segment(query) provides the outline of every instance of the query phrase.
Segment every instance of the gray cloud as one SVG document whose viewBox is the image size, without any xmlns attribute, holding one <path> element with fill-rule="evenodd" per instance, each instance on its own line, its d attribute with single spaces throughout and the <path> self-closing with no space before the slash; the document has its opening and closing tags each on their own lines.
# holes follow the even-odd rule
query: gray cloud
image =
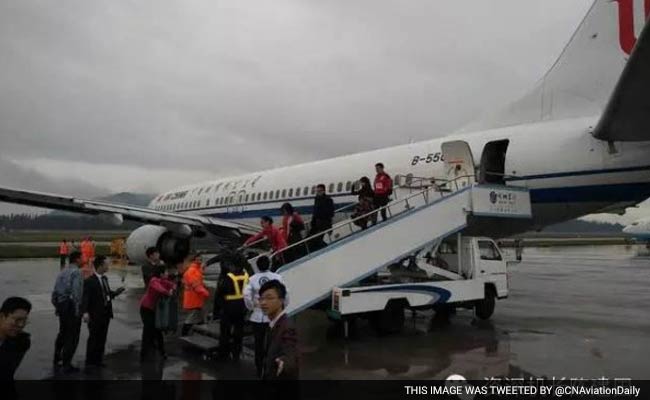
<svg viewBox="0 0 650 400">
<path fill-rule="evenodd" d="M 69 161 L 127 166 L 145 171 L 155 169 L 198 171 L 216 176 L 256 170 L 434 137 L 447 133 L 495 105 L 506 103 L 532 86 L 552 62 L 589 6 L 590 0 L 527 2 L 517 0 L 479 1 L 319 1 L 315 0 L 115 2 L 9 0 L 0 4 L 0 153 L 28 166 L 40 165 L 38 160 Z M 99 172 L 91 178 L 94 185 L 108 189 L 109 176 Z M 10 167 L 11 181 L 22 187 L 25 176 Z M 156 179 L 156 188 L 166 189 L 164 181 Z M 84 173 L 75 169 L 68 172 L 75 178 Z"/>
</svg>

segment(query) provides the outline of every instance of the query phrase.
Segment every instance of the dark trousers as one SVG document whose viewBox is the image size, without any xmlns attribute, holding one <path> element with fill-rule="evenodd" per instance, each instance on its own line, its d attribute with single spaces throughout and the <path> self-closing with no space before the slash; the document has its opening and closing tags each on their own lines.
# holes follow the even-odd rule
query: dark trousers
<svg viewBox="0 0 650 400">
<path fill-rule="evenodd" d="M 141 354 L 140 352 L 141 359 L 148 357 L 157 347 L 161 354 L 165 355 L 163 332 L 156 328 L 155 323 L 155 311 L 142 307 L 140 309 L 141 319 L 143 323 L 142 339 L 141 348 Z"/>
<path fill-rule="evenodd" d="M 110 321 L 110 319 L 106 317 L 94 317 L 91 315 L 88 324 L 89 336 L 87 341 L 86 358 L 86 365 L 98 365 L 102 364 Z"/>
<path fill-rule="evenodd" d="M 309 250 L 312 252 L 319 250 L 327 246 L 323 239 L 324 234 L 316 236 L 318 233 L 328 231 L 332 226 L 332 220 L 312 220 L 312 226 L 308 235 L 313 237 L 309 242 Z"/>
<path fill-rule="evenodd" d="M 251 322 L 253 327 L 254 339 L 255 360 L 255 364 L 257 371 L 258 377 L 261 377 L 265 353 L 265 342 L 266 334 L 268 327 L 269 323 L 263 323 Z"/>
<path fill-rule="evenodd" d="M 390 202 L 389 197 L 388 195 L 375 195 L 374 200 L 373 198 L 374 206 L 377 210 L 378 209 L 385 206 Z M 382 221 L 385 221 L 387 218 L 386 208 L 381 210 Z"/>
<path fill-rule="evenodd" d="M 59 330 L 55 343 L 54 362 L 62 361 L 64 366 L 69 366 L 76 351 L 78 345 L 81 326 L 81 317 L 77 315 L 74 305 L 70 302 L 58 306 Z"/>
<path fill-rule="evenodd" d="M 222 357 L 226 357 L 231 353 L 236 360 L 238 358 L 242 350 L 243 332 L 246 310 L 243 300 L 233 300 L 232 302 L 237 302 L 237 304 L 228 304 L 230 302 L 226 301 L 221 317 L 219 345 L 219 352 Z"/>
<path fill-rule="evenodd" d="M 63 269 L 66 265 L 67 259 L 67 255 L 60 255 L 60 269 Z"/>
</svg>

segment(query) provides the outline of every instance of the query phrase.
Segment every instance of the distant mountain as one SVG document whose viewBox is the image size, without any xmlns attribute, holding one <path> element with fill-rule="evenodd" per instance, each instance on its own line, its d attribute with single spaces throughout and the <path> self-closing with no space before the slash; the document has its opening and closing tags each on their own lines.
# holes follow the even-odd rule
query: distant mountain
<svg viewBox="0 0 650 400">
<path fill-rule="evenodd" d="M 129 230 L 136 228 L 142 224 L 130 221 L 125 221 L 121 226 L 117 227 L 99 218 L 93 216 L 61 211 L 53 211 L 48 213 L 36 215 L 35 214 L 11 215 L 0 216 L 0 229 L 30 230 Z M 148 205 L 155 195 L 136 193 L 123 192 L 95 199 L 97 200 L 143 207 Z"/>
<path fill-rule="evenodd" d="M 94 200 L 110 202 L 143 207 L 147 206 L 156 195 L 149 194 L 125 192 L 114 194 L 102 197 L 96 198 Z M 62 216 L 79 218 L 82 215 L 74 213 L 62 211 L 53 211 L 48 214 L 54 216 Z"/>
<path fill-rule="evenodd" d="M 593 222 L 581 220 L 573 220 L 549 226 L 545 228 L 540 232 L 545 233 L 576 233 L 599 234 L 621 234 L 624 226 L 619 224 L 612 224 L 604 222 Z"/>
<path fill-rule="evenodd" d="M 146 206 L 154 199 L 156 195 L 152 194 L 134 193 L 126 192 L 119 193 L 103 197 L 96 199 L 102 201 L 113 202 L 137 206 Z"/>
</svg>

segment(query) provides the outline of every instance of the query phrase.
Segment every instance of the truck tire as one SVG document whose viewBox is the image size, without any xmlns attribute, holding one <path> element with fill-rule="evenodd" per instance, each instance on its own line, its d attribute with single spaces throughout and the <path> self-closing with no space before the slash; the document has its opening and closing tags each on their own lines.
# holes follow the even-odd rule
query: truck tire
<svg viewBox="0 0 650 400">
<path fill-rule="evenodd" d="M 405 323 L 404 306 L 401 302 L 390 301 L 386 306 L 384 310 L 374 313 L 371 319 L 371 323 L 374 329 L 380 334 L 390 334 L 399 333 L 402 329 Z"/>
<path fill-rule="evenodd" d="M 493 288 L 487 287 L 485 291 L 485 298 L 476 302 L 475 305 L 475 316 L 482 320 L 486 320 L 490 318 L 494 312 L 496 299 L 496 295 Z"/>
</svg>

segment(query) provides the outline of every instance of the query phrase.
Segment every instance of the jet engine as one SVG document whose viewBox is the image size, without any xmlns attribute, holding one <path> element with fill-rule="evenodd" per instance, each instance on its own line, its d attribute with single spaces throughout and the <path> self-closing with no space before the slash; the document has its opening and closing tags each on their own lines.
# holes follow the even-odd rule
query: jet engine
<svg viewBox="0 0 650 400">
<path fill-rule="evenodd" d="M 162 260 L 169 264 L 171 264 L 182 261 L 189 253 L 190 249 L 190 241 L 191 235 L 182 235 L 177 232 L 186 230 L 180 230 L 172 231 L 166 227 L 154 225 L 145 225 L 133 231 L 126 240 L 127 252 L 130 261 L 139 265 L 143 264 L 147 261 L 146 254 L 146 250 L 150 247 L 156 247 L 159 251 Z"/>
</svg>

